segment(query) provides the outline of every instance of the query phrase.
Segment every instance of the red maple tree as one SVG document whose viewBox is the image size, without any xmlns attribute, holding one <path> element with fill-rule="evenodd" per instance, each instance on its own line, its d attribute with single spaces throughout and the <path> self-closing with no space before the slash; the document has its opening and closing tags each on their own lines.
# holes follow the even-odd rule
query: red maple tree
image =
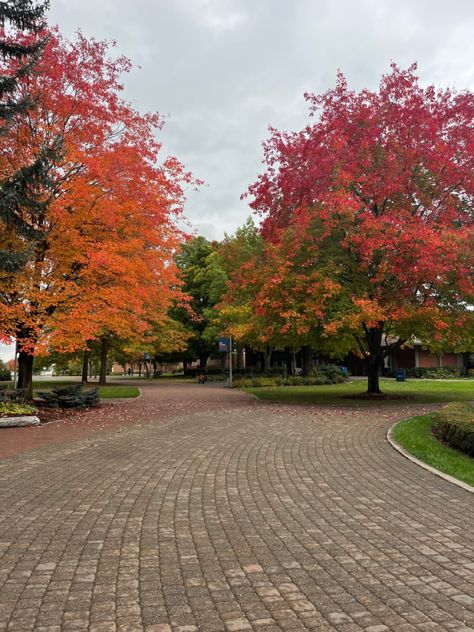
<svg viewBox="0 0 474 632">
<path fill-rule="evenodd" d="M 306 95 L 314 121 L 300 132 L 290 133 L 273 130 L 264 147 L 267 169 L 250 188 L 251 206 L 263 216 L 262 234 L 280 254 L 279 268 L 268 272 L 266 285 L 259 289 L 256 310 L 264 309 L 270 322 L 273 314 L 305 334 L 318 329 L 340 354 L 350 349 L 366 358 L 370 393 L 379 393 L 379 373 L 385 356 L 397 347 L 407 344 L 416 336 L 433 348 L 455 343 L 460 351 L 464 343 L 458 332 L 465 331 L 465 345 L 473 322 L 469 306 L 474 300 L 474 124 L 474 94 L 419 86 L 415 64 L 405 71 L 393 64 L 391 72 L 383 77 L 378 91 L 363 90 L 358 93 L 350 90 L 343 75 L 339 73 L 336 87 L 321 95 Z"/>
</svg>

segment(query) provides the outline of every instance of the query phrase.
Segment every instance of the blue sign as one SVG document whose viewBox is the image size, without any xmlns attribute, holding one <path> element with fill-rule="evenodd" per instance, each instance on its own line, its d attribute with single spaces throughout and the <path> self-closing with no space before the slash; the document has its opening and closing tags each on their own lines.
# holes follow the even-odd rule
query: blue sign
<svg viewBox="0 0 474 632">
<path fill-rule="evenodd" d="M 396 381 L 399 382 L 404 382 L 406 378 L 406 373 L 405 369 L 401 368 L 403 369 L 397 369 L 396 372 Z"/>
<path fill-rule="evenodd" d="M 148 352 L 144 352 L 143 357 L 144 357 L 144 361 L 147 362 L 151 360 L 151 354 Z"/>
<path fill-rule="evenodd" d="M 221 352 L 229 352 L 230 350 L 230 338 L 221 337 L 218 341 L 218 351 Z"/>
</svg>

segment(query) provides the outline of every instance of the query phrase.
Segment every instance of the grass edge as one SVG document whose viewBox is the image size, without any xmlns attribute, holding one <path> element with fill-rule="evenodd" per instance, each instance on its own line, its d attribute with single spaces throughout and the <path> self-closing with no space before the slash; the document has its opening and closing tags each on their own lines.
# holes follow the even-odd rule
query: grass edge
<svg viewBox="0 0 474 632">
<path fill-rule="evenodd" d="M 398 443 L 395 438 L 395 430 L 402 423 L 411 421 L 417 417 L 421 417 L 425 415 L 419 415 L 414 417 L 410 417 L 405 419 L 399 420 L 392 424 L 388 430 L 386 438 L 390 445 L 403 456 L 410 461 L 439 477 L 471 493 L 474 493 L 474 486 L 443 471 L 438 469 L 422 460 Z"/>
</svg>

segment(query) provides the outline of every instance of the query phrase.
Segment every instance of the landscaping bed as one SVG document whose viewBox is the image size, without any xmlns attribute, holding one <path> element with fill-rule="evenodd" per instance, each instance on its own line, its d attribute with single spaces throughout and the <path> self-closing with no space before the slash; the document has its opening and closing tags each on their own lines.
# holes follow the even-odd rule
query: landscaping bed
<svg viewBox="0 0 474 632">
<path fill-rule="evenodd" d="M 451 403 L 443 408 L 438 414 L 434 430 L 436 436 L 450 446 L 474 457 L 474 406 L 468 403 Z"/>
<path fill-rule="evenodd" d="M 0 402 L 0 426 L 11 427 L 34 425 L 42 424 L 62 420 L 66 418 L 69 420 L 92 409 L 91 407 L 84 406 L 75 408 L 53 407 L 47 406 L 44 401 L 36 400 L 34 404 L 25 404 L 14 402 Z M 27 423 L 27 418 L 31 418 L 31 423 Z M 15 423 L 17 419 L 19 423 Z"/>
<path fill-rule="evenodd" d="M 446 444 L 438 438 L 438 424 L 441 414 L 435 412 L 427 415 L 416 416 L 400 423 L 394 428 L 393 439 L 403 448 L 421 461 L 449 475 L 474 487 L 474 458 Z"/>
<path fill-rule="evenodd" d="M 341 368 L 336 365 L 321 365 L 308 376 L 295 375 L 286 377 L 281 375 L 273 376 L 269 375 L 259 376 L 251 376 L 239 377 L 234 380 L 233 385 L 236 388 L 286 387 L 303 386 L 319 386 L 345 383 L 347 379 Z"/>
</svg>

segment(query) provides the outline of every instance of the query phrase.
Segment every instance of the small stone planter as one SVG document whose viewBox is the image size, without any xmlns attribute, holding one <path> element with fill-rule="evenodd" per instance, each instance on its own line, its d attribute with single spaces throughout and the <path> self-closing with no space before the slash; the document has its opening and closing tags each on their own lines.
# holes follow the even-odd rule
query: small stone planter
<svg viewBox="0 0 474 632">
<path fill-rule="evenodd" d="M 21 416 L 16 416 L 0 417 L 0 428 L 21 427 L 30 426 L 34 425 L 35 426 L 40 424 L 40 419 L 35 415 L 23 415 Z"/>
</svg>

